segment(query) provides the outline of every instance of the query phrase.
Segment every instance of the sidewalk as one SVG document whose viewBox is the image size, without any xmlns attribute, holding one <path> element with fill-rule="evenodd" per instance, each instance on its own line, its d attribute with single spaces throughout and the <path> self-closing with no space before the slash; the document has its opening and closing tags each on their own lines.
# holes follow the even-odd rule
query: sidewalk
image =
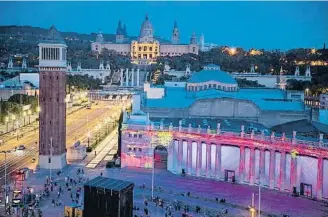
<svg viewBox="0 0 328 217">
<path fill-rule="evenodd" d="M 102 141 L 100 143 L 95 149 L 96 155 L 86 166 L 88 168 L 96 168 L 97 166 L 106 156 L 113 148 L 118 142 L 118 137 L 117 139 L 118 133 L 117 135 L 118 131 L 117 129 L 113 130 L 111 134 L 108 136 Z M 93 152 L 89 153 L 92 157 L 92 153 Z"/>
</svg>

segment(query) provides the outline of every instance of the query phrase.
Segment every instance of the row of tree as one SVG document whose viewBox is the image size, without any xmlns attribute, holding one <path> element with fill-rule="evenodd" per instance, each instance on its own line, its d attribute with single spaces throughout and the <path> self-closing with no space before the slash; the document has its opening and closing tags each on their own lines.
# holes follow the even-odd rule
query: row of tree
<svg viewBox="0 0 328 217">
<path fill-rule="evenodd" d="M 4 123 L 7 116 L 9 118 L 10 115 L 14 115 L 16 117 L 20 117 L 23 113 L 23 106 L 27 105 L 31 105 L 30 109 L 32 113 L 36 112 L 38 107 L 38 100 L 36 96 L 30 96 L 23 94 L 15 94 L 9 98 L 8 101 L 3 101 L 1 98 L 0 103 L 0 122 Z"/>
</svg>

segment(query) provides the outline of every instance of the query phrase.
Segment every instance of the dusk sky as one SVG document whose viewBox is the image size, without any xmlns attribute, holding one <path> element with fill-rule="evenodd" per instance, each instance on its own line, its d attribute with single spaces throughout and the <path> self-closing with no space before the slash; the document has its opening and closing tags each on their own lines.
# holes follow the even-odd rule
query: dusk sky
<svg viewBox="0 0 328 217">
<path fill-rule="evenodd" d="M 300 47 L 307 47 L 322 48 L 324 42 L 328 45 L 328 2 L 0 2 L 0 25 L 27 25 L 48 28 L 54 23 L 58 30 L 85 33 L 97 32 L 100 28 L 104 33 L 115 33 L 119 19 L 126 24 L 129 35 L 139 35 L 140 27 L 146 13 L 148 13 L 155 31 L 155 35 L 169 39 L 171 34 L 175 19 L 180 29 L 181 41 L 188 42 L 193 30 L 199 37 L 202 32 L 205 36 L 205 42 L 212 42 L 220 45 L 237 46 L 248 48 L 282 49 L 283 50 Z"/>
</svg>

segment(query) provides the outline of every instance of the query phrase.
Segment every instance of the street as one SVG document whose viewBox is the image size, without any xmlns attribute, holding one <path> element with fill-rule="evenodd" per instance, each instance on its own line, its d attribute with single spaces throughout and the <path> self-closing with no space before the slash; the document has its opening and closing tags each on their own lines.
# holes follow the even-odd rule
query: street
<svg viewBox="0 0 328 217">
<path fill-rule="evenodd" d="M 70 115 L 67 116 L 66 125 L 67 125 L 66 132 L 67 136 L 66 141 L 66 147 L 73 145 L 78 140 L 85 144 L 87 143 L 88 132 L 91 132 L 90 141 L 94 141 L 96 134 L 100 131 L 104 131 L 106 127 L 102 124 L 103 126 L 96 130 L 96 126 L 98 126 L 107 118 L 120 114 L 120 105 L 112 105 L 108 102 L 99 102 L 98 105 L 92 105 L 91 109 L 83 108 Z M 37 159 L 39 135 L 38 128 L 37 130 L 24 134 L 24 136 L 18 140 L 15 138 L 8 140 L 5 144 L 0 147 L 0 151 L 6 151 L 10 150 L 12 152 L 7 154 L 7 174 L 10 175 L 14 171 L 18 169 L 26 166 L 31 164 L 32 157 L 33 158 Z M 4 185 L 4 177 L 5 157 L 3 153 L 0 156 L 0 183 Z M 15 147 L 18 147 L 19 145 L 23 145 L 27 148 L 24 150 L 20 150 L 14 151 Z M 6 177 L 10 181 L 10 176 Z"/>
</svg>

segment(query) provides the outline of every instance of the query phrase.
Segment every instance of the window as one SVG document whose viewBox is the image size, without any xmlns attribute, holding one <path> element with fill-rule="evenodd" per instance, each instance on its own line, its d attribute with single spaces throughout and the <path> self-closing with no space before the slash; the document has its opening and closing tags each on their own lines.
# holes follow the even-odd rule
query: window
<svg viewBox="0 0 328 217">
<path fill-rule="evenodd" d="M 129 134 L 129 138 L 133 137 L 131 136 L 133 135 Z"/>
<path fill-rule="evenodd" d="M 139 47 L 139 51 L 143 50 L 141 49 L 143 48 Z"/>
<path fill-rule="evenodd" d="M 134 147 L 133 149 L 134 153 L 136 151 L 136 147 Z"/>
<path fill-rule="evenodd" d="M 192 50 L 193 50 L 194 53 L 195 51 L 195 47 L 194 46 Z"/>
<path fill-rule="evenodd" d="M 127 149 L 130 151 L 132 151 L 132 148 L 130 147 Z"/>
<path fill-rule="evenodd" d="M 56 79 L 58 80 L 59 78 L 57 75 Z"/>
<path fill-rule="evenodd" d="M 209 88 L 213 87 L 211 86 L 213 85 L 209 84 Z"/>
<path fill-rule="evenodd" d="M 139 138 L 142 138 L 142 134 L 139 134 Z"/>
<path fill-rule="evenodd" d="M 152 51 L 152 47 L 149 47 L 149 51 Z"/>
<path fill-rule="evenodd" d="M 216 89 L 216 84 L 213 84 L 213 88 Z"/>
<path fill-rule="evenodd" d="M 149 54 L 149 58 L 152 58 L 152 54 Z"/>
<path fill-rule="evenodd" d="M 147 51 L 147 47 L 145 45 L 144 50 L 145 51 Z"/>
<path fill-rule="evenodd" d="M 139 148 L 139 152 L 143 151 L 141 150 L 143 149 Z"/>
<path fill-rule="evenodd" d="M 134 134 L 134 138 L 137 138 L 137 134 Z"/>
</svg>

